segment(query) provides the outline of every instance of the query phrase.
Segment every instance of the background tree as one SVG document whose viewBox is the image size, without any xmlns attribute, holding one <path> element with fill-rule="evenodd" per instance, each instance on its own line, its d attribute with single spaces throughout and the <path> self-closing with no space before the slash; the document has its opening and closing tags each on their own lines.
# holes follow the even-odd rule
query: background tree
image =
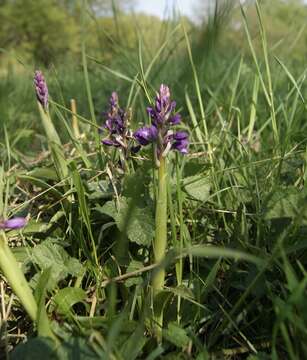
<svg viewBox="0 0 307 360">
<path fill-rule="evenodd" d="M 39 5 L 36 0 L 16 0 L 14 1 L 9 1 L 0 8 L 1 29 L 0 38 L 1 47 L 6 48 L 19 48 L 23 53 L 32 55 L 35 61 L 47 65 L 51 63 L 54 59 L 66 54 L 68 50 L 72 50 L 75 48 L 77 39 L 77 30 L 74 18 L 69 15 L 65 7 L 52 0 L 40 0 Z"/>
</svg>

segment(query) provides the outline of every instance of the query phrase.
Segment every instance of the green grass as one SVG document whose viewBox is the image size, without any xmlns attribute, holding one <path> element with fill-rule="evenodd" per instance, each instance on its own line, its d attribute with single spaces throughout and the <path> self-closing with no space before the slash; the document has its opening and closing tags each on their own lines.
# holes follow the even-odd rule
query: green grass
<svg viewBox="0 0 307 360">
<path fill-rule="evenodd" d="M 292 68 L 291 59 L 276 59 L 271 52 L 258 9 L 263 54 L 255 53 L 247 21 L 244 25 L 252 56 L 226 54 L 219 48 L 202 58 L 204 50 L 187 31 L 182 23 L 169 23 L 166 36 L 161 30 L 161 48 L 154 57 L 149 56 L 141 40 L 139 48 L 132 51 L 123 48 L 110 67 L 93 60 L 84 47 L 80 67 L 64 65 L 45 72 L 52 100 L 50 107 L 51 118 L 62 141 L 66 173 L 58 172 L 55 154 L 49 151 L 50 141 L 44 132 L 36 106 L 29 67 L 19 74 L 10 69 L 0 83 L 1 152 L 0 209 L 4 217 L 29 214 L 29 223 L 23 230 L 7 232 L 8 241 L 34 292 L 42 317 L 46 314 L 59 341 L 55 350 L 52 340 L 44 337 L 44 329 L 32 323 L 4 279 L 1 284 L 1 356 L 15 359 L 36 357 L 67 359 L 155 359 L 159 358 L 232 359 L 302 359 L 307 352 L 306 271 L 306 249 L 307 193 L 305 187 L 307 159 L 306 136 L 306 101 L 305 68 Z M 168 84 L 183 116 L 182 126 L 190 132 L 190 154 L 184 157 L 170 153 L 168 167 L 168 252 L 162 264 L 153 264 L 154 209 L 157 183 L 150 149 L 132 158 L 123 173 L 117 151 L 102 148 L 97 140 L 97 126 L 102 124 L 102 113 L 112 90 L 119 92 L 121 107 L 131 106 L 133 129 L 147 121 L 146 106 L 161 82 Z M 154 305 L 164 309 L 163 343 L 157 344 L 154 336 L 153 303 L 150 290 L 151 279 L 162 267 L 166 270 L 165 287 Z M 69 103 L 71 98 L 76 98 L 81 138 L 77 139 L 73 133 Z"/>
</svg>

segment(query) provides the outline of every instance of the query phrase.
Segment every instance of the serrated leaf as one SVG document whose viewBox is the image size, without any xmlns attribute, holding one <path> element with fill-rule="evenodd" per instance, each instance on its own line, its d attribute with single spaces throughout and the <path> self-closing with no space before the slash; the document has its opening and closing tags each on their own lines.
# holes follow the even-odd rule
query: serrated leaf
<svg viewBox="0 0 307 360">
<path fill-rule="evenodd" d="M 46 241 L 33 248 L 31 257 L 33 262 L 39 266 L 42 270 L 46 269 L 50 267 L 52 269 L 51 274 L 52 279 L 56 282 L 65 278 L 69 274 L 76 276 L 79 274 L 82 269 L 82 266 L 77 259 L 70 257 L 68 253 L 64 249 L 64 248 L 57 244 L 55 244 L 49 241 Z"/>
<path fill-rule="evenodd" d="M 64 315 L 65 315 L 69 312 L 71 307 L 77 303 L 82 302 L 86 297 L 86 293 L 83 289 L 79 288 L 71 287 L 66 287 L 66 288 L 59 290 L 57 294 L 53 297 L 54 304 L 56 305 L 57 309 L 58 312 Z"/>
<path fill-rule="evenodd" d="M 206 202 L 210 195 L 210 188 L 211 188 L 209 180 L 207 177 L 201 177 L 198 175 L 194 176 L 192 176 L 184 178 L 183 182 L 185 191 L 192 197 L 197 200 L 204 202 L 205 200 Z"/>
</svg>

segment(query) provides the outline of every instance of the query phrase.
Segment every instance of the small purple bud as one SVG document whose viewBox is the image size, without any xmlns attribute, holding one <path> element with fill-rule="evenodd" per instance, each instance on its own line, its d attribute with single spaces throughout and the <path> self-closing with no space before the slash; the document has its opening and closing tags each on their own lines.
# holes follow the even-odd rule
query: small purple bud
<svg viewBox="0 0 307 360">
<path fill-rule="evenodd" d="M 154 117 L 155 112 L 153 108 L 151 107 L 147 107 L 147 109 L 146 109 L 148 114 L 152 117 Z"/>
<path fill-rule="evenodd" d="M 181 140 L 188 139 L 189 135 L 187 132 L 183 131 L 180 131 L 176 132 L 173 136 L 173 138 L 176 140 Z"/>
<path fill-rule="evenodd" d="M 26 218 L 22 217 L 16 217 L 14 218 L 0 222 L 0 229 L 18 229 L 23 228 L 26 224 Z"/>
<path fill-rule="evenodd" d="M 48 105 L 48 88 L 44 77 L 41 71 L 37 70 L 36 72 L 35 70 L 34 83 L 37 99 L 40 103 L 46 112 Z"/>
<path fill-rule="evenodd" d="M 183 131 L 179 131 L 173 135 L 173 140 L 175 140 L 175 141 L 172 145 L 172 149 L 174 149 L 178 151 L 183 154 L 187 154 L 188 152 L 189 141 L 188 140 L 188 133 L 187 133 Z"/>
<path fill-rule="evenodd" d="M 157 94 L 157 99 L 161 99 L 160 100 L 163 105 L 168 103 L 170 99 L 170 92 L 169 87 L 163 84 L 160 85 L 159 94 Z"/>
<path fill-rule="evenodd" d="M 111 111 L 112 111 L 118 107 L 118 94 L 116 92 L 112 92 L 109 102 L 110 103 Z"/>
<path fill-rule="evenodd" d="M 169 120 L 172 125 L 178 125 L 181 121 L 181 116 L 180 114 L 176 114 L 169 119 Z"/>
<path fill-rule="evenodd" d="M 144 146 L 156 140 L 158 135 L 158 131 L 156 127 L 153 125 L 149 127 L 144 127 L 137 130 L 134 134 L 134 136 L 139 143 Z"/>
</svg>

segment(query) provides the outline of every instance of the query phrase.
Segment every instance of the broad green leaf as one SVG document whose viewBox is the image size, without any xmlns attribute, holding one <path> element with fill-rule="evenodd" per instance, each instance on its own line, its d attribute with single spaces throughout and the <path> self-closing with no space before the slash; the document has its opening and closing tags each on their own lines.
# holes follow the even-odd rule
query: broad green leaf
<svg viewBox="0 0 307 360">
<path fill-rule="evenodd" d="M 170 324 L 169 322 L 167 329 L 163 329 L 163 337 L 167 340 L 171 342 L 173 344 L 178 347 L 183 347 L 187 346 L 187 345 L 190 340 L 185 330 L 176 323 L 172 322 Z"/>
<path fill-rule="evenodd" d="M 209 198 L 210 194 L 210 184 L 209 180 L 206 176 L 200 177 L 199 175 L 195 175 L 197 176 L 186 177 L 183 182 L 185 191 L 192 197 L 197 200 L 204 202 Z"/>
<path fill-rule="evenodd" d="M 99 360 L 103 358 L 93 351 L 90 345 L 90 341 L 87 339 L 79 337 L 71 337 L 70 339 L 61 344 L 61 345 L 57 350 L 57 359 L 62 360 L 82 359 L 83 360 Z M 108 359 L 107 355 L 105 358 Z"/>
<path fill-rule="evenodd" d="M 280 189 L 274 193 L 268 201 L 266 205 L 265 218 L 269 220 L 271 219 L 284 218 L 290 218 L 292 219 L 301 218 L 303 224 L 307 224 L 307 189 L 301 190 L 293 187 L 291 188 Z"/>
<path fill-rule="evenodd" d="M 122 198 L 119 203 L 119 208 L 117 211 L 114 200 L 107 202 L 104 206 L 100 208 L 95 208 L 99 211 L 113 218 L 115 221 L 119 230 L 121 231 L 125 231 L 130 241 L 135 242 L 140 245 L 144 245 L 146 246 L 150 245 L 154 236 L 154 220 L 153 215 L 149 207 L 140 207 L 139 205 L 131 206 L 131 202 L 126 199 L 127 198 Z"/>
<path fill-rule="evenodd" d="M 45 306 L 46 293 L 49 283 L 51 276 L 51 266 L 42 272 L 39 278 L 35 291 L 35 298 L 38 305 L 37 314 L 37 327 L 39 336 L 44 337 L 53 337 L 53 334 L 51 330 L 50 325 Z"/>
<path fill-rule="evenodd" d="M 55 354 L 55 344 L 51 339 L 42 337 L 35 338 L 29 339 L 26 343 L 18 345 L 10 355 L 10 360 L 21 360 L 19 359 L 28 360 L 56 360 L 57 358 Z"/>
<path fill-rule="evenodd" d="M 52 267 L 51 275 L 52 279 L 56 282 L 60 280 L 65 278 L 68 274 L 76 276 L 81 272 L 82 266 L 77 259 L 70 257 L 63 247 L 59 245 L 47 240 L 33 248 L 32 253 L 32 261 L 36 264 L 43 270 Z"/>
<path fill-rule="evenodd" d="M 64 315 L 66 315 L 74 304 L 81 302 L 86 298 L 86 293 L 83 289 L 79 288 L 71 287 L 66 287 L 66 288 L 59 290 L 57 294 L 53 297 L 53 300 L 57 308 L 58 312 Z"/>
<path fill-rule="evenodd" d="M 137 271 L 143 267 L 144 266 L 143 263 L 138 261 L 132 260 L 129 265 L 126 272 L 128 273 L 132 272 Z M 143 277 L 140 276 L 136 277 L 130 278 L 125 281 L 125 285 L 128 287 L 135 285 L 143 284 L 142 283 L 142 278 Z"/>
</svg>

